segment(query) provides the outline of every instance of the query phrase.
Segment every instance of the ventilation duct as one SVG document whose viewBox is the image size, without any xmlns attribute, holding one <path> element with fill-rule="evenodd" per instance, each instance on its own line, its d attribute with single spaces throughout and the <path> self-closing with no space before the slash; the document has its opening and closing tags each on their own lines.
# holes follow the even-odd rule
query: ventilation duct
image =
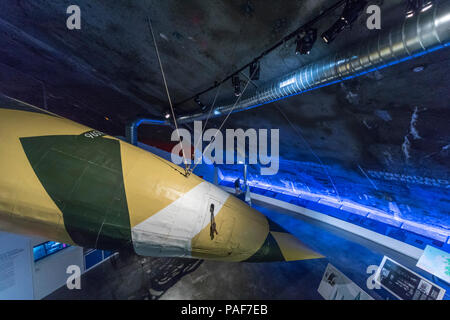
<svg viewBox="0 0 450 320">
<path fill-rule="evenodd" d="M 310 64 L 271 82 L 259 89 L 243 97 L 237 104 L 233 112 L 239 112 L 291 96 L 346 80 L 414 58 L 448 46 L 450 41 L 450 0 L 445 0 L 435 1 L 432 9 L 405 20 L 402 24 L 389 30 L 389 32 L 382 32 L 367 41 L 353 47 L 346 51 Z M 178 123 L 185 123 L 208 118 L 208 112 L 178 117 Z M 211 117 L 216 117 L 226 114 L 232 110 L 234 103 L 219 106 L 211 113 Z"/>
</svg>

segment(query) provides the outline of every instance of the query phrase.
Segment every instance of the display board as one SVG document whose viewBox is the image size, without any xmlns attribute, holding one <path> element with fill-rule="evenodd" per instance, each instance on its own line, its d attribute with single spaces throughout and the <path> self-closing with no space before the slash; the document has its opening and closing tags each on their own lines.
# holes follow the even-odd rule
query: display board
<svg viewBox="0 0 450 320">
<path fill-rule="evenodd" d="M 318 291 L 324 299 L 329 300 L 375 300 L 341 272 L 331 264 L 328 264 L 320 284 Z"/>
<path fill-rule="evenodd" d="M 450 284 L 450 255 L 449 253 L 428 245 L 427 245 L 423 253 L 416 266 L 434 275 Z"/>
<path fill-rule="evenodd" d="M 30 242 L 27 238 L 7 233 L 0 232 L 0 299 L 33 299 L 32 260 L 32 256 Z"/>
<path fill-rule="evenodd" d="M 445 293 L 445 290 L 428 280 L 391 259 L 385 256 L 382 261 L 375 275 L 375 281 L 388 291 L 399 299 L 404 300 L 442 300 Z"/>
</svg>

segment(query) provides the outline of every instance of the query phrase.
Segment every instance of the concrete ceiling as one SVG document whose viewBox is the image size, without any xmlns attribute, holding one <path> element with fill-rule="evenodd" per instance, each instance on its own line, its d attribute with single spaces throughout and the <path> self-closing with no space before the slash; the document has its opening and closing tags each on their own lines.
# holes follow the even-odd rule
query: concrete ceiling
<svg viewBox="0 0 450 320">
<path fill-rule="evenodd" d="M 126 123 L 140 115 L 158 116 L 169 107 L 147 22 L 147 15 L 152 19 L 173 102 L 180 101 L 210 86 L 244 64 L 286 35 L 333 4 L 334 0 L 275 1 L 265 0 L 232 0 L 226 1 L 178 0 L 158 1 L 19 0 L 0 2 L 0 92 L 45 108 L 74 120 L 115 135 L 122 135 Z M 342 177 L 342 183 L 350 185 L 349 196 L 359 193 L 358 185 L 367 179 L 360 169 L 391 172 L 440 179 L 440 196 L 435 211 L 445 215 L 449 213 L 450 113 L 449 48 L 351 80 L 247 111 L 231 115 L 225 128 L 280 128 L 281 158 L 299 163 L 320 161 L 337 169 L 330 173 Z M 363 41 L 374 34 L 365 27 L 365 16 L 361 16 L 351 30 L 346 31 L 330 45 L 325 45 L 319 38 L 310 56 L 295 56 L 295 43 L 288 42 L 262 60 L 261 79 L 254 84 L 259 85 L 317 59 L 335 53 L 354 42 Z M 404 0 L 370 1 L 382 6 L 382 29 L 403 20 Z M 405 182 L 390 181 L 381 196 L 374 191 L 374 197 L 395 199 L 402 192 L 401 203 L 419 207 L 408 186 L 404 192 Z M 70 31 L 66 27 L 66 8 L 73 3 L 79 5 L 82 13 L 82 29 Z M 154 128 L 148 126 L 140 131 L 142 138 L 170 139 Z M 233 94 L 232 84 L 223 84 L 218 100 L 229 99 Z M 197 107 L 192 101 L 176 107 L 178 113 L 194 111 Z M 317 25 L 320 33 L 338 17 L 338 13 Z M 205 105 L 213 100 L 214 91 L 201 97 Z M 210 125 L 217 127 L 223 119 L 210 120 Z M 412 72 L 416 66 L 424 66 L 423 72 Z M 447 217 L 440 225 L 449 227 Z"/>
</svg>

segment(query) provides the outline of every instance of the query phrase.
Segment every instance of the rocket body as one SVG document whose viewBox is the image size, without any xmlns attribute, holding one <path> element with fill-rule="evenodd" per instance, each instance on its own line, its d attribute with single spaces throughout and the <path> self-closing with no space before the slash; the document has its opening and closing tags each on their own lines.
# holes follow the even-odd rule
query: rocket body
<svg viewBox="0 0 450 320">
<path fill-rule="evenodd" d="M 270 221 L 263 215 L 232 195 L 193 174 L 187 177 L 181 174 L 181 168 L 153 154 L 113 137 L 29 105 L 13 100 L 2 100 L 0 107 L 0 229 L 8 232 L 39 236 L 52 240 L 89 248 L 116 250 L 128 247 L 133 249 L 138 255 L 147 256 L 188 257 L 226 261 L 247 261 L 252 262 L 301 260 L 321 257 L 279 226 Z"/>
</svg>

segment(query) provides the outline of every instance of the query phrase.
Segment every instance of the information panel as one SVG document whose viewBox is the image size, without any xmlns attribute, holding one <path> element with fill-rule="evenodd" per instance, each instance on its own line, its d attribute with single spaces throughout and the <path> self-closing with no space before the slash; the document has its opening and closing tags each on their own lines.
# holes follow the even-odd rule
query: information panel
<svg viewBox="0 0 450 320">
<path fill-rule="evenodd" d="M 331 264 L 328 264 L 323 276 L 322 280 L 318 289 L 319 294 L 321 294 L 324 299 L 329 300 L 373 300 L 373 298 L 364 291 L 346 276 Z"/>
<path fill-rule="evenodd" d="M 3 232 L 0 232 L 0 300 L 8 299 L 33 299 L 33 298 L 32 264 L 30 240 L 27 238 Z"/>
<path fill-rule="evenodd" d="M 427 245 L 423 253 L 416 266 L 432 274 L 449 283 L 450 283 L 450 255 L 449 253 L 428 245 Z"/>
<path fill-rule="evenodd" d="M 374 280 L 399 299 L 404 300 L 442 300 L 445 293 L 445 290 L 435 284 L 412 271 L 393 260 L 385 256 L 382 261 L 378 269 Z"/>
</svg>

